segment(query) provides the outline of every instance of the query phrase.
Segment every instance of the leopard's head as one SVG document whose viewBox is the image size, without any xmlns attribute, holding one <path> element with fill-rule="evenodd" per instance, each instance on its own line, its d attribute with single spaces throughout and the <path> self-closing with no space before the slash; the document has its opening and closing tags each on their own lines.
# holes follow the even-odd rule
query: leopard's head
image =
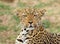
<svg viewBox="0 0 60 44">
<path fill-rule="evenodd" d="M 41 18 L 44 14 L 46 10 L 45 9 L 41 10 L 42 9 L 37 9 L 31 8 L 33 9 L 29 8 L 25 8 L 27 9 L 19 9 L 17 10 L 17 14 L 16 14 L 20 19 L 21 22 L 20 23 L 22 27 L 23 28 L 27 29 L 27 28 L 31 29 L 38 28 L 36 27 L 40 26 L 41 20 Z"/>
</svg>

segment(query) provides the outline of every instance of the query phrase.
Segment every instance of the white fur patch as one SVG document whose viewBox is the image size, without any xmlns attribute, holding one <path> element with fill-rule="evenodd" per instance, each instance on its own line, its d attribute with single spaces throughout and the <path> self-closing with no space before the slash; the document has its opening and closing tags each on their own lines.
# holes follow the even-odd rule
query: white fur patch
<svg viewBox="0 0 60 44">
<path fill-rule="evenodd" d="M 21 44 L 27 44 L 28 40 L 26 40 Z"/>
<path fill-rule="evenodd" d="M 20 35 L 25 34 L 29 33 L 25 31 L 27 30 L 23 30 L 20 34 Z"/>
<path fill-rule="evenodd" d="M 26 30 L 34 30 L 34 28 L 26 28 Z"/>
<path fill-rule="evenodd" d="M 27 44 L 28 40 L 24 40 L 27 38 L 26 34 L 28 33 L 27 30 L 34 30 L 34 28 L 26 28 L 26 30 L 22 29 L 24 30 L 20 32 L 20 36 L 19 34 L 16 40 L 16 43 L 14 44 Z M 23 42 L 23 43 L 17 40 L 17 39 L 21 39 Z"/>
</svg>

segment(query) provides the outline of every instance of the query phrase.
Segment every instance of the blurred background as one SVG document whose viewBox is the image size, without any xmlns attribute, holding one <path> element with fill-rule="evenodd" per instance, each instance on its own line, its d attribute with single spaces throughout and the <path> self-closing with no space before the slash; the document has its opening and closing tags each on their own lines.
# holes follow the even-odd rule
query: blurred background
<svg viewBox="0 0 60 44">
<path fill-rule="evenodd" d="M 18 17 L 14 15 L 13 10 L 15 10 L 17 8 L 21 8 L 32 7 L 37 8 L 46 9 L 46 13 L 45 14 L 42 18 L 42 22 L 46 30 L 52 33 L 59 33 L 60 31 L 60 0 L 0 0 L 0 44 L 14 44 L 14 43 L 16 39 L 16 38 L 20 32 L 20 27 L 17 27 L 20 22 L 19 18 Z"/>
</svg>

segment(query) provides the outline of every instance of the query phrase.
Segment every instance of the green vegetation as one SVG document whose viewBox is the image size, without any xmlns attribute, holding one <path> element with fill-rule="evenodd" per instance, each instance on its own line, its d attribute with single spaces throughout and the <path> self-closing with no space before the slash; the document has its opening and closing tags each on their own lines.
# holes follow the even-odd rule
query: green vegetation
<svg viewBox="0 0 60 44">
<path fill-rule="evenodd" d="M 26 3 L 19 2 L 18 5 L 18 6 L 22 8 L 27 7 Z"/>
<path fill-rule="evenodd" d="M 49 28 L 51 24 L 49 20 L 43 20 L 42 22 L 45 28 Z"/>
<path fill-rule="evenodd" d="M 6 5 L 2 3 L 0 3 L 0 15 L 9 14 L 11 14 L 11 10 L 14 9 L 8 5 Z"/>
<path fill-rule="evenodd" d="M 39 4 L 34 6 L 36 8 L 41 8 L 49 6 L 52 6 L 53 2 L 46 3 L 40 2 Z"/>
<path fill-rule="evenodd" d="M 20 21 L 19 17 L 15 15 L 13 15 L 13 19 L 16 20 L 17 25 Z"/>
<path fill-rule="evenodd" d="M 2 23 L 2 20 L 0 18 L 0 23 Z"/>
<path fill-rule="evenodd" d="M 58 30 L 59 33 L 60 31 L 60 26 L 59 26 L 54 27 Z"/>
<path fill-rule="evenodd" d="M 2 3 L 0 3 L 0 9 L 6 10 L 10 10 L 12 8 L 8 5 L 6 5 Z"/>
<path fill-rule="evenodd" d="M 8 29 L 8 26 L 0 25 L 0 31 L 3 31 Z"/>
</svg>

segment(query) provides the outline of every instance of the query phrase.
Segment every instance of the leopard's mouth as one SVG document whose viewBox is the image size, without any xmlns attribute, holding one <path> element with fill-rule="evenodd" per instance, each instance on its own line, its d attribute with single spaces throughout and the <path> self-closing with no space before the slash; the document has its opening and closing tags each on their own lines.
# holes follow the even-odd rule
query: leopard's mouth
<svg viewBox="0 0 60 44">
<path fill-rule="evenodd" d="M 34 28 L 34 26 L 32 25 L 30 25 L 25 29 L 29 30 L 33 30 Z"/>
<path fill-rule="evenodd" d="M 29 28 L 33 28 L 32 24 L 31 26 L 30 24 Z"/>
<path fill-rule="evenodd" d="M 34 28 L 34 25 L 31 24 L 27 27 L 30 28 Z"/>
<path fill-rule="evenodd" d="M 33 30 L 38 27 L 36 26 L 38 25 L 34 25 L 30 24 L 27 26 L 27 24 L 25 28 L 28 30 Z"/>
<path fill-rule="evenodd" d="M 31 24 L 27 27 L 30 28 L 36 28 L 37 26 L 38 25 L 33 25 Z"/>
</svg>

